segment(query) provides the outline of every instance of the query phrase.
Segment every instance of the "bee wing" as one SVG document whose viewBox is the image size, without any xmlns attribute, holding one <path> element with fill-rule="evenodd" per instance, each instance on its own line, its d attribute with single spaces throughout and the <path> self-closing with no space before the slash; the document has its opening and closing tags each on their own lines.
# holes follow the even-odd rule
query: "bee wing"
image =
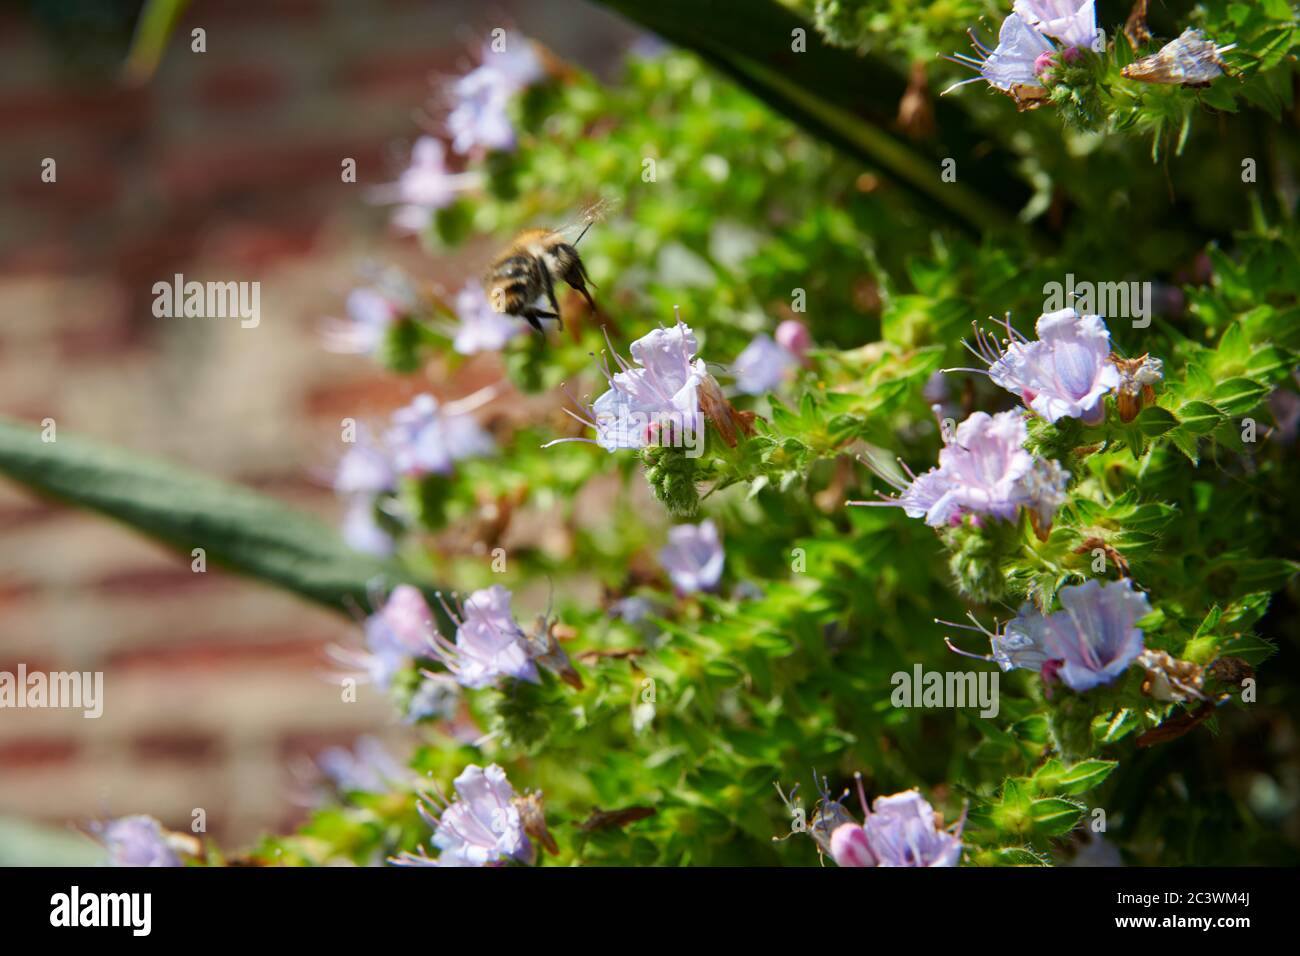
<svg viewBox="0 0 1300 956">
<path fill-rule="evenodd" d="M 612 198 L 601 198 L 591 203 L 582 209 L 579 215 L 556 230 L 571 240 L 575 238 L 591 225 L 604 219 L 619 205 L 619 201 Z"/>
</svg>

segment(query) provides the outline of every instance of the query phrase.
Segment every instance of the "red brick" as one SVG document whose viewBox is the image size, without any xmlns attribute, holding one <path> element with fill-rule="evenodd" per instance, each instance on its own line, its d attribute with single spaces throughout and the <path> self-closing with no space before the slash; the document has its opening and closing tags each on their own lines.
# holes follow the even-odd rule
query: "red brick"
<svg viewBox="0 0 1300 956">
<path fill-rule="evenodd" d="M 383 414 L 408 402 L 419 392 L 428 390 L 426 385 L 390 375 L 377 375 L 373 377 L 351 382 L 323 383 L 307 391 L 304 401 L 304 411 L 309 417 L 332 419 L 369 414 Z"/>
<path fill-rule="evenodd" d="M 0 96 L 0 128 L 5 128 L 7 138 L 18 132 L 73 128 L 83 131 L 87 128 L 120 131 L 139 130 L 146 126 L 152 113 L 152 95 L 147 87 L 126 88 L 107 83 L 95 88 L 29 89 Z"/>
<path fill-rule="evenodd" d="M 284 735 L 277 743 L 277 751 L 282 763 L 291 764 L 296 760 L 313 759 L 322 752 L 332 747 L 341 747 L 353 750 L 359 736 L 364 735 L 365 731 L 357 730 L 328 732 L 303 732 Z"/>
<path fill-rule="evenodd" d="M 115 316 L 104 314 L 99 322 L 87 328 L 60 330 L 56 337 L 60 355 L 64 360 L 75 361 L 85 359 L 105 360 L 112 356 L 120 356 L 136 347 L 140 341 L 139 329 L 128 321 L 125 313 Z"/>
<path fill-rule="evenodd" d="M 209 143 L 171 150 L 163 159 L 161 174 L 168 196 L 177 203 L 211 202 L 233 196 L 280 196 L 285 187 L 292 187 L 296 194 L 312 184 L 329 185 L 339 182 L 340 164 L 343 157 L 356 156 L 359 144 L 354 140 L 335 140 L 326 142 L 259 144 L 255 149 L 242 144 L 222 147 Z"/>
<path fill-rule="evenodd" d="M 55 155 L 57 179 L 52 184 L 40 180 L 40 163 L 33 164 L 29 175 L 13 181 L 8 192 L 15 201 L 35 207 L 42 212 L 50 210 L 69 211 L 82 218 L 96 208 L 102 209 L 111 205 L 118 195 L 119 183 L 116 173 L 108 163 L 88 164 L 83 156 L 73 159 Z"/>
<path fill-rule="evenodd" d="M 27 769 L 71 762 L 80 749 L 78 743 L 72 739 L 28 739 L 0 742 L 0 766 L 8 770 Z"/>
<path fill-rule="evenodd" d="M 29 675 L 37 672 L 48 673 L 59 669 L 48 661 L 37 659 L 25 658 L 21 660 L 7 660 L 0 657 L 0 670 L 16 675 L 21 664 Z"/>
<path fill-rule="evenodd" d="M 39 588 L 34 582 L 9 580 L 0 582 L 0 615 L 10 608 L 24 600 L 38 593 Z"/>
<path fill-rule="evenodd" d="M 197 573 L 191 570 L 190 559 L 178 557 L 174 567 L 139 569 L 129 569 L 112 572 L 91 583 L 91 587 L 104 594 L 116 597 L 131 596 L 143 598 L 158 595 L 170 595 L 179 590 L 197 590 L 219 583 L 219 578 L 210 577 L 208 573 Z"/>
<path fill-rule="evenodd" d="M 414 106 L 432 91 L 432 82 L 438 78 L 459 74 L 463 56 L 460 52 L 430 45 L 428 49 L 413 53 L 398 54 L 382 53 L 354 62 L 345 69 L 342 80 L 347 90 L 360 95 L 379 97 L 392 101 L 398 101 L 405 96 L 412 98 Z"/>
<path fill-rule="evenodd" d="M 104 667 L 118 675 L 131 670 L 160 669 L 209 669 L 213 667 L 234 667 L 254 665 L 266 669 L 273 669 L 277 666 L 327 666 L 323 648 L 333 641 L 327 637 L 308 638 L 282 635 L 254 636 L 242 631 L 238 634 L 216 635 L 187 639 L 184 644 L 132 649 L 113 654 Z"/>
<path fill-rule="evenodd" d="M 67 509 L 65 507 L 44 499 L 33 498 L 30 504 L 0 505 L 0 531 L 5 533 L 51 520 Z M 20 417 L 34 424 L 39 419 L 32 414 Z"/>
<path fill-rule="evenodd" d="M 197 764 L 208 763 L 221 756 L 221 741 L 214 735 L 161 732 L 156 734 L 140 735 L 130 743 L 135 755 L 142 760 Z"/>
<path fill-rule="evenodd" d="M 314 249 L 319 228 L 319 221 L 302 220 L 294 223 L 279 222 L 275 224 L 241 223 L 214 230 L 204 249 L 205 254 L 213 259 L 237 268 L 260 272 L 280 260 L 307 255 Z"/>
<path fill-rule="evenodd" d="M 10 276 L 27 276 L 70 272 L 76 254 L 66 241 L 55 242 L 42 240 L 34 243 L 23 243 L 0 254 L 0 273 Z"/>
<path fill-rule="evenodd" d="M 225 110 L 262 109 L 280 97 L 287 86 L 276 70 L 268 66 L 249 63 L 217 68 L 200 80 L 198 85 L 197 98 L 201 105 L 208 108 Z"/>
</svg>

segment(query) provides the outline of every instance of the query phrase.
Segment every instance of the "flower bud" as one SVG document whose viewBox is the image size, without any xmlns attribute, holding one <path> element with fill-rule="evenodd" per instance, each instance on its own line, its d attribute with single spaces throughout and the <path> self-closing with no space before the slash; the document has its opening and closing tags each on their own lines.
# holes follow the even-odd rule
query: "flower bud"
<svg viewBox="0 0 1300 956">
<path fill-rule="evenodd" d="M 878 862 L 872 852 L 867 834 L 863 827 L 855 823 L 845 823 L 838 827 L 832 834 L 830 842 L 830 854 L 837 865 L 841 867 L 873 867 Z"/>
<path fill-rule="evenodd" d="M 802 362 L 806 354 L 812 343 L 810 332 L 802 322 L 792 319 L 788 319 L 781 322 L 777 327 L 774 334 L 775 342 Z"/>
</svg>

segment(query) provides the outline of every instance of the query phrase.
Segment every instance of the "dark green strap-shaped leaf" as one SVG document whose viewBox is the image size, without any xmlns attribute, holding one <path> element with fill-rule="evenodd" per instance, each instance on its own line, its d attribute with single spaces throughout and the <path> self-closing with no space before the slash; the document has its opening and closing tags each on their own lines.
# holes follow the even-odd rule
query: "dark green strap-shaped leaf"
<svg viewBox="0 0 1300 956">
<path fill-rule="evenodd" d="M 395 564 L 352 551 L 331 527 L 272 498 L 162 462 L 59 433 L 55 442 L 43 442 L 39 428 L 0 418 L 0 472 L 37 492 L 105 514 L 189 556 L 194 548 L 203 548 L 207 561 L 285 588 L 326 606 L 345 611 L 369 608 L 368 588 L 373 580 L 390 587 L 407 577 Z"/>
<path fill-rule="evenodd" d="M 896 130 L 895 115 L 907 82 L 902 75 L 880 59 L 829 46 L 808 22 L 771 0 L 595 0 L 673 42 L 694 51 L 803 128 L 894 179 L 937 208 L 975 230 L 1011 223 L 1030 200 L 1031 190 L 1015 171 L 1014 158 L 975 128 L 966 112 L 955 102 L 939 99 L 935 104 L 936 138 L 914 143 Z M 943 158 L 957 159 L 957 182 L 942 182 L 940 175 Z M 806 51 L 792 51 L 792 33 L 801 27 L 806 33 Z"/>
</svg>

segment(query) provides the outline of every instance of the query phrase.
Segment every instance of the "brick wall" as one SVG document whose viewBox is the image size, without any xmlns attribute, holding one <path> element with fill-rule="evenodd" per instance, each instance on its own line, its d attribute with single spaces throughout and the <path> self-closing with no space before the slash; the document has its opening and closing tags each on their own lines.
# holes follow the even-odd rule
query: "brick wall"
<svg viewBox="0 0 1300 956">
<path fill-rule="evenodd" d="M 575 0 L 506 4 L 396 0 L 363 4 L 333 0 L 195 0 L 149 85 L 129 89 L 102 75 L 75 74 L 24 13 L 0 16 L 0 412 L 162 456 L 258 488 L 336 521 L 340 510 L 324 483 L 340 416 L 382 413 L 416 389 L 358 360 L 328 354 L 318 344 L 321 317 L 340 314 L 343 297 L 365 260 L 399 263 L 413 273 L 459 285 L 463 261 L 431 262 L 385 229 L 386 214 L 362 201 L 366 185 L 392 180 L 414 135 L 431 76 L 454 74 L 489 27 L 513 23 L 565 54 L 598 66 L 629 34 L 606 15 Z M 394 723 L 388 704 L 371 693 L 346 706 L 325 678 L 324 647 L 356 633 L 345 619 L 215 569 L 198 576 L 182 561 L 122 527 L 40 500 L 0 480 L 0 669 L 104 670 L 107 707 L 98 721 L 70 711 L 0 711 L 0 815 L 61 826 L 110 813 L 149 812 L 182 829 L 196 806 L 207 810 L 209 834 L 233 846 L 294 823 L 303 811 L 291 801 L 289 768 L 298 757 L 370 732 L 387 738 L 399 755 L 411 746 L 413 732 Z M 237 321 L 153 318 L 151 286 L 179 271 L 191 278 L 258 280 L 262 290 L 260 327 L 241 330 Z M 496 374 L 482 362 L 467 365 L 465 383 L 434 382 L 456 393 Z M 194 25 L 207 30 L 207 53 L 190 53 L 188 36 Z M 357 159 L 359 184 L 340 182 L 341 158 Z M 39 181 L 44 157 L 57 160 L 57 183 Z"/>
</svg>

